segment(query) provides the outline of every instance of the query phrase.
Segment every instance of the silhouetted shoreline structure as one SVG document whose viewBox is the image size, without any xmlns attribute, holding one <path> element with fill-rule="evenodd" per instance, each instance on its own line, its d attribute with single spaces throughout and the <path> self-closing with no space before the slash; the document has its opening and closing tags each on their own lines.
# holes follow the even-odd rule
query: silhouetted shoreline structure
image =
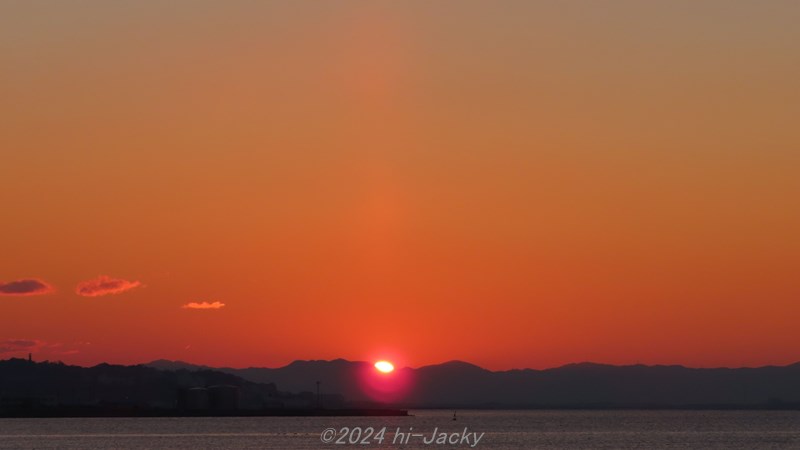
<svg viewBox="0 0 800 450">
<path fill-rule="evenodd" d="M 36 363 L 29 360 L 11 359 L 0 362 L 0 417 L 100 417 L 223 416 L 391 415 L 407 415 L 407 411 L 387 408 L 377 409 L 346 408 L 343 401 L 330 400 L 331 408 L 323 410 L 317 407 L 312 393 L 292 393 L 278 391 L 274 383 L 255 383 L 230 374 L 209 370 L 196 370 L 165 371 L 143 366 L 118 366 L 103 364 L 88 368 L 48 362 Z"/>
<path fill-rule="evenodd" d="M 577 363 L 549 369 L 523 369 L 491 371 L 460 360 L 416 368 L 399 368 L 391 375 L 407 379 L 407 388 L 392 405 L 400 408 L 483 409 L 709 409 L 792 409 L 800 405 L 800 363 L 784 366 L 768 366 L 756 368 L 689 368 L 681 366 L 612 365 L 591 363 Z M 288 391 L 298 391 L 323 379 L 327 390 L 341 393 L 350 405 L 375 406 L 375 400 L 364 390 L 363 378 L 375 372 L 372 362 L 337 360 L 328 361 L 296 361 L 279 368 L 214 368 L 256 382 L 274 382 Z M 149 365 L 167 370 L 197 370 L 209 368 L 181 362 L 158 360 Z M 323 396 L 323 405 L 328 406 L 327 396 Z"/>
<path fill-rule="evenodd" d="M 554 369 L 492 372 L 466 363 L 454 362 L 414 369 L 398 369 L 398 374 L 409 380 L 409 388 L 397 403 L 383 404 L 359 396 L 364 370 L 374 370 L 371 364 L 344 360 L 299 362 L 277 369 L 216 369 L 172 363 L 169 370 L 142 365 L 122 366 L 102 364 L 89 368 L 21 359 L 0 361 L 0 415 L 7 417 L 118 416 L 389 415 L 406 415 L 409 408 L 486 409 L 753 409 L 800 410 L 800 364 L 778 367 L 730 369 L 690 369 L 678 366 L 613 366 L 594 364 L 573 364 Z M 323 379 L 328 388 L 345 394 L 278 391 L 278 384 L 288 391 L 311 386 Z"/>
</svg>

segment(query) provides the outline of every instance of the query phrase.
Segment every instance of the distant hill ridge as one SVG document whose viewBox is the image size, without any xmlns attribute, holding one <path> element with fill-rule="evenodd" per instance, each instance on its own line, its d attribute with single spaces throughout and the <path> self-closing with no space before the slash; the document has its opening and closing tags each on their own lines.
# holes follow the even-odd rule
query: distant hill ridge
<svg viewBox="0 0 800 450">
<path fill-rule="evenodd" d="M 402 376 L 409 380 L 409 390 L 397 404 L 408 407 L 686 407 L 713 406 L 724 407 L 767 405 L 774 407 L 800 404 L 800 363 L 783 366 L 767 366 L 755 368 L 690 368 L 678 365 L 615 365 L 581 362 L 548 369 L 519 369 L 493 371 L 462 361 L 450 361 L 445 363 L 413 368 L 399 368 L 393 376 Z M 371 363 L 338 359 L 331 361 L 316 360 L 308 361 L 298 360 L 279 368 L 212 368 L 250 381 L 272 383 L 294 392 L 312 390 L 317 380 L 321 382 L 325 392 L 342 394 L 349 400 L 357 402 L 373 402 L 360 381 L 364 372 L 371 369 Z M 157 360 L 147 365 L 165 370 L 209 368 L 179 361 Z"/>
<path fill-rule="evenodd" d="M 205 388 L 213 386 L 237 386 L 242 408 L 259 408 L 266 404 L 279 402 L 283 398 L 290 398 L 291 394 L 279 392 L 274 384 L 253 382 L 232 374 L 196 366 L 189 371 L 175 365 L 172 370 L 161 370 L 143 365 L 127 366 L 102 363 L 92 367 L 72 366 L 57 362 L 34 362 L 22 359 L 0 360 L 0 406 L 16 403 L 26 403 L 49 405 L 116 405 L 129 407 L 166 408 L 175 408 L 180 391 L 195 388 Z"/>
</svg>

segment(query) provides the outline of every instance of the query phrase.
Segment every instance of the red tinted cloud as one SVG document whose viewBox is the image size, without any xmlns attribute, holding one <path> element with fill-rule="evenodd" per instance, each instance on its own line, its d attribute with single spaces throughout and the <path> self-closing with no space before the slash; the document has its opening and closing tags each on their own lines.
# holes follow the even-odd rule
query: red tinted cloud
<svg viewBox="0 0 800 450">
<path fill-rule="evenodd" d="M 77 285 L 76 292 L 78 295 L 92 297 L 121 293 L 136 288 L 142 284 L 138 281 L 130 281 L 122 279 L 116 279 L 106 276 L 100 276 L 95 279 L 82 282 Z"/>
<path fill-rule="evenodd" d="M 34 353 L 34 358 L 39 357 L 39 361 L 43 357 L 57 357 L 61 355 L 73 355 L 81 352 L 76 347 L 87 345 L 90 343 L 78 342 L 70 344 L 65 344 L 58 342 L 49 342 L 37 339 L 30 339 L 8 338 L 6 339 L 0 339 L 0 357 L 13 356 L 18 356 L 23 357 L 27 353 Z"/>
<path fill-rule="evenodd" d="M 51 286 L 41 280 L 33 279 L 24 279 L 4 283 L 0 283 L 0 296 L 27 296 L 47 294 L 55 290 Z"/>
<path fill-rule="evenodd" d="M 29 339 L 6 339 L 4 340 L 0 340 L 0 354 L 22 352 L 31 352 L 40 349 L 44 343 L 42 341 Z"/>
<path fill-rule="evenodd" d="M 212 303 L 206 302 L 191 302 L 183 305 L 182 308 L 187 309 L 218 309 L 223 308 L 226 304 L 216 301 Z"/>
</svg>

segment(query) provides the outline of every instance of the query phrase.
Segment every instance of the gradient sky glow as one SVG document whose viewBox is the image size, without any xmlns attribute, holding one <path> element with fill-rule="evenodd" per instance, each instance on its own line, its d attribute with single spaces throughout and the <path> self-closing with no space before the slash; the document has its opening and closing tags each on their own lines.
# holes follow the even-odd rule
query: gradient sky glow
<svg viewBox="0 0 800 450">
<path fill-rule="evenodd" d="M 161 358 L 228 366 L 278 366 L 296 359 L 392 360 L 398 367 L 462 359 L 493 369 L 552 366 L 579 361 L 717 366 L 782 364 L 800 361 L 800 39 L 800 1 L 461 1 L 455 2 L 9 1 L 0 6 L 0 358 L 27 354 L 79 364 L 136 363 Z M 28 286 L 40 295 L 16 295 Z"/>
</svg>

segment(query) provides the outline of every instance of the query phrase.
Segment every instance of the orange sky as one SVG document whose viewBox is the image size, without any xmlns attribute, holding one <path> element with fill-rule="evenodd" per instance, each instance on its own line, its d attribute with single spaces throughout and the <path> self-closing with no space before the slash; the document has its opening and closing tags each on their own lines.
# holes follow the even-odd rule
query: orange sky
<svg viewBox="0 0 800 450">
<path fill-rule="evenodd" d="M 0 295 L 0 358 L 27 354 L 79 364 L 133 363 L 162 358 L 229 366 L 278 366 L 296 359 L 389 359 L 411 367 L 459 358 L 493 369 L 552 366 L 586 360 L 613 363 L 675 363 L 696 366 L 784 364 L 800 360 L 800 237 L 800 4 L 794 1 L 548 2 L 203 2 L 9 2 L 0 3 L 0 293 L 31 289 L 43 295 Z M 40 291 L 13 281 L 42 281 Z"/>
</svg>

